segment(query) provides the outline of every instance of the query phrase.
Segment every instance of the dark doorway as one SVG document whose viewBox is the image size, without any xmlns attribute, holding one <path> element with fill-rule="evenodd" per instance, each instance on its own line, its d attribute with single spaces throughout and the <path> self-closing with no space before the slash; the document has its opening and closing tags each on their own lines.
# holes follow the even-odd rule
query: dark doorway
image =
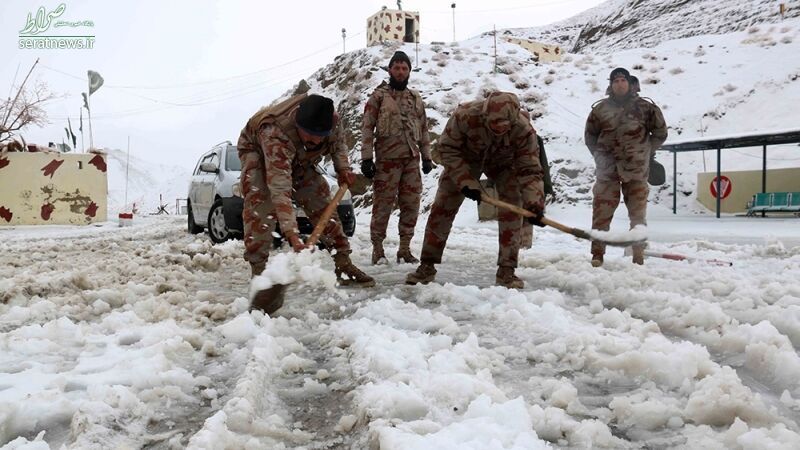
<svg viewBox="0 0 800 450">
<path fill-rule="evenodd" d="M 416 42 L 415 35 L 414 20 L 406 17 L 405 22 L 405 33 L 403 41 L 408 43 L 412 43 Z"/>
</svg>

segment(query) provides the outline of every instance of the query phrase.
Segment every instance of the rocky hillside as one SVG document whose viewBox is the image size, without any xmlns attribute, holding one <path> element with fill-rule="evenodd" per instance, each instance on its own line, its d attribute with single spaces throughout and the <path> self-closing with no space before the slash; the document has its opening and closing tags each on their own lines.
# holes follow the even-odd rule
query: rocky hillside
<svg viewBox="0 0 800 450">
<path fill-rule="evenodd" d="M 779 11 L 779 0 L 610 0 L 581 14 L 561 22 L 542 27 L 501 30 L 505 34 L 559 44 L 572 53 L 607 53 L 624 49 L 651 47 L 665 41 L 702 35 L 731 33 L 766 26 L 779 26 L 785 20 L 800 16 L 800 6 L 795 2 L 784 1 L 788 8 L 782 18 Z"/>
</svg>

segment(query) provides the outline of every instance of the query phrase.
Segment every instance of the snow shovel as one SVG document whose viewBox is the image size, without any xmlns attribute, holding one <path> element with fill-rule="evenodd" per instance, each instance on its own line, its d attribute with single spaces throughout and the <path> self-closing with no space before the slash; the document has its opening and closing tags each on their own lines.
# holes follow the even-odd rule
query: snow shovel
<svg viewBox="0 0 800 450">
<path fill-rule="evenodd" d="M 552 227 L 581 239 L 585 239 L 598 242 L 605 244 L 614 246 L 627 247 L 633 245 L 645 243 L 646 239 L 625 240 L 605 239 L 584 230 L 570 227 L 550 219 L 544 217 L 540 220 L 544 225 Z M 482 193 L 481 200 L 492 205 L 514 212 L 524 217 L 532 217 L 535 215 L 532 212 L 512 204 L 505 202 Z"/>
<path fill-rule="evenodd" d="M 251 304 L 250 309 L 259 309 L 270 315 L 282 307 L 286 289 L 289 286 L 285 284 L 276 284 L 271 287 L 260 291 L 255 294 Z M 305 244 L 307 248 L 313 248 L 319 239 L 327 223 L 344 195 L 350 186 L 346 183 L 340 185 L 338 190 L 324 210 L 308 239 Z"/>
<path fill-rule="evenodd" d="M 733 262 L 714 259 L 706 259 L 696 258 L 679 254 L 666 253 L 649 250 L 644 250 L 644 256 L 661 258 L 676 261 L 699 262 L 717 266 L 733 266 Z M 626 248 L 624 252 L 625 256 L 631 256 L 633 251 L 629 248 Z"/>
</svg>

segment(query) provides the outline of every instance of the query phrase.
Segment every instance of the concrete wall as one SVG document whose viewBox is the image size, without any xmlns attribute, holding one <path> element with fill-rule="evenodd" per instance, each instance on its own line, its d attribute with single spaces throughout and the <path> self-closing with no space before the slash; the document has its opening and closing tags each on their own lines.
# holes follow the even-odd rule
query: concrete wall
<svg viewBox="0 0 800 450">
<path fill-rule="evenodd" d="M 71 224 L 84 224 L 107 221 L 107 173 L 106 156 L 99 154 L 72 154 L 52 153 L 10 152 L 0 154 L 0 225 Z"/>
<path fill-rule="evenodd" d="M 413 26 L 411 42 L 419 42 L 419 13 L 412 11 L 391 10 L 387 9 L 375 14 L 367 19 L 367 46 L 375 45 L 385 41 L 391 41 L 408 42 L 404 40 L 407 33 L 406 26 L 406 19 L 413 19 Z"/>
<path fill-rule="evenodd" d="M 748 203 L 755 194 L 762 191 L 762 173 L 759 169 L 751 171 L 724 171 L 720 173 L 731 180 L 731 193 L 721 201 L 720 211 L 724 213 L 739 213 L 746 212 Z M 767 192 L 800 192 L 800 168 L 791 168 L 787 169 L 779 169 L 767 170 Z M 697 198 L 700 203 L 711 211 L 716 211 L 716 198 L 711 195 L 710 186 L 712 181 L 716 176 L 716 172 L 697 173 Z"/>
<path fill-rule="evenodd" d="M 534 55 L 538 62 L 561 62 L 563 52 L 558 45 L 545 44 L 540 42 L 517 38 L 508 38 L 503 38 L 508 42 L 521 46 Z"/>
</svg>

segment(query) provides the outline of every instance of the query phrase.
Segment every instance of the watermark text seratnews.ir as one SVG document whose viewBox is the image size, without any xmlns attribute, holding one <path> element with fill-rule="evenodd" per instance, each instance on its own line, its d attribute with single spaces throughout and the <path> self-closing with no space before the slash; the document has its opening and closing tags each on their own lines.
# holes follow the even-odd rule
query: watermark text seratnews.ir
<svg viewBox="0 0 800 450">
<path fill-rule="evenodd" d="M 95 41 L 95 36 L 38 36 L 34 37 L 19 37 L 19 49 L 93 49 Z"/>
</svg>

